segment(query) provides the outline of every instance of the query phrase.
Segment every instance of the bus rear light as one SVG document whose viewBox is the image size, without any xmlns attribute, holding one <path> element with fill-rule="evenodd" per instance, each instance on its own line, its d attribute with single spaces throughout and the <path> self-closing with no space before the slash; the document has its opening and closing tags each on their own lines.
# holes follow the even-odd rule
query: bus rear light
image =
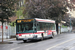
<svg viewBox="0 0 75 50">
<path fill-rule="evenodd" d="M 16 36 L 23 36 L 20 34 L 16 34 Z"/>
<path fill-rule="evenodd" d="M 19 36 L 22 36 L 20 33 Z"/>
</svg>

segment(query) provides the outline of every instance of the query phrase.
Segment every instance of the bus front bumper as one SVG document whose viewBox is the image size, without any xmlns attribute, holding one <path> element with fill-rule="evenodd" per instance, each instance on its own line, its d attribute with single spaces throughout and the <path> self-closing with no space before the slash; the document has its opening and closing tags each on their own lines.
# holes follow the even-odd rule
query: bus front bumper
<svg viewBox="0 0 75 50">
<path fill-rule="evenodd" d="M 38 40 L 42 38 L 40 37 L 35 36 L 31 38 L 20 38 L 16 37 L 16 40 Z"/>
</svg>

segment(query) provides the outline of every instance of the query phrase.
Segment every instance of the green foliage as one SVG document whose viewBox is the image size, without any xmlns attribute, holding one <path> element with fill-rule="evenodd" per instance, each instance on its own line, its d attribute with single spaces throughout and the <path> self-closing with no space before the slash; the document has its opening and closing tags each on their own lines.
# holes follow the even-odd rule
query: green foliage
<svg viewBox="0 0 75 50">
<path fill-rule="evenodd" d="M 25 7 L 20 7 L 16 12 L 15 10 L 17 18 L 19 19 L 23 19 L 24 18 L 23 15 L 23 8 Z M 14 21 L 8 24 L 11 26 L 15 26 L 17 24 L 15 22 L 17 21 Z"/>
<path fill-rule="evenodd" d="M 17 3 L 18 0 L 8 0 L 10 1 L 6 0 L 2 0 L 0 8 L 0 21 L 2 22 L 9 21 L 9 17 L 13 17 L 11 16 L 15 14 L 14 9 L 15 11 L 15 5 L 14 7 L 15 3 Z"/>
<path fill-rule="evenodd" d="M 62 28 L 67 28 L 67 26 L 62 25 Z"/>
<path fill-rule="evenodd" d="M 23 10 L 19 10 L 16 12 L 16 16 L 19 18 L 20 16 L 24 16 L 22 14 Z"/>
<path fill-rule="evenodd" d="M 11 26 L 15 26 L 16 25 L 16 21 L 14 21 L 8 24 Z"/>
<path fill-rule="evenodd" d="M 16 15 L 18 18 L 19 19 L 20 18 L 21 19 L 25 18 L 23 16 L 23 7 L 19 7 L 21 8 L 16 11 Z"/>
</svg>

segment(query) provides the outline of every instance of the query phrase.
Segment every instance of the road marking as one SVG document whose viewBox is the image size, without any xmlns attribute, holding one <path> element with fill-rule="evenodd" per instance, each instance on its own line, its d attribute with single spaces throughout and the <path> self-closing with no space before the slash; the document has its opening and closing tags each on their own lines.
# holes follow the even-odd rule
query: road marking
<svg viewBox="0 0 75 50">
<path fill-rule="evenodd" d="M 10 50 L 15 50 L 21 47 L 15 47 L 17 48 L 13 48 Z M 33 44 L 30 44 L 24 46 L 29 46 L 35 44 L 34 42 Z"/>
<path fill-rule="evenodd" d="M 56 45 L 46 49 L 46 50 L 50 50 L 51 49 L 58 46 L 68 42 L 74 40 L 75 38 L 73 39 L 68 40 Z"/>
<path fill-rule="evenodd" d="M 17 47 L 15 48 L 10 49 L 13 50 L 20 48 L 21 47 Z"/>
<path fill-rule="evenodd" d="M 9 47 L 11 46 L 6 46 Z M 7 47 L 2 47 L 5 48 Z"/>
<path fill-rule="evenodd" d="M 75 49 L 75 47 L 71 47 L 71 50 L 74 49 Z"/>
<path fill-rule="evenodd" d="M 75 44 L 72 44 L 72 45 L 65 48 L 63 49 L 67 50 L 75 48 Z"/>
<path fill-rule="evenodd" d="M 25 46 L 29 46 L 34 44 L 36 43 L 32 43 L 32 44 L 25 45 Z"/>
<path fill-rule="evenodd" d="M 69 47 L 63 49 L 66 50 L 67 50 L 75 48 L 74 46 Z"/>
</svg>

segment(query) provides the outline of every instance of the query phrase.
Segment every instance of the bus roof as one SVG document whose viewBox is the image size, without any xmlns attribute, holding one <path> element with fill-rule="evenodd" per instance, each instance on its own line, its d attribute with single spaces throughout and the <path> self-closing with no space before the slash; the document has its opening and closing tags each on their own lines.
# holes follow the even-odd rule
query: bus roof
<svg viewBox="0 0 75 50">
<path fill-rule="evenodd" d="M 36 18 L 28 18 L 30 19 L 34 19 L 39 22 L 44 22 L 55 23 L 55 20 L 48 19 L 44 19 Z M 24 19 L 16 19 L 19 20 L 26 20 Z"/>
<path fill-rule="evenodd" d="M 35 18 L 36 21 L 41 22 L 46 22 L 55 23 L 55 21 L 50 19 L 43 19 Z"/>
</svg>

